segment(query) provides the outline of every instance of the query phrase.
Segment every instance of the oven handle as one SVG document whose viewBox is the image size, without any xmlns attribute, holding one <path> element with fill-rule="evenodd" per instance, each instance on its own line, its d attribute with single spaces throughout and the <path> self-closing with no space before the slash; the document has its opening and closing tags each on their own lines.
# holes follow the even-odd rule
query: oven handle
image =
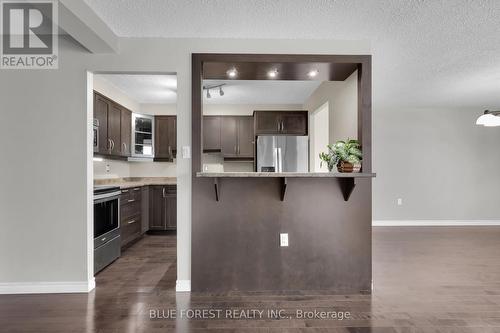
<svg viewBox="0 0 500 333">
<path fill-rule="evenodd" d="M 117 196 L 119 197 L 121 193 L 121 191 L 117 191 L 115 192 L 108 193 L 102 194 L 94 195 L 94 201 L 97 200 L 109 198 Z"/>
</svg>

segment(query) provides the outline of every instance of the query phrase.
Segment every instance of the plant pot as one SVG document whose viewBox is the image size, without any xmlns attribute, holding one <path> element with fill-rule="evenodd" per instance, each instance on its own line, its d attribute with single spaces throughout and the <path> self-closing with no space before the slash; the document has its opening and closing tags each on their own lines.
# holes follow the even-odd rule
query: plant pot
<svg viewBox="0 0 500 333">
<path fill-rule="evenodd" d="M 338 172 L 343 173 L 352 173 L 355 169 L 355 168 L 354 164 L 348 162 L 342 161 L 341 161 L 337 164 L 337 168 Z"/>
</svg>

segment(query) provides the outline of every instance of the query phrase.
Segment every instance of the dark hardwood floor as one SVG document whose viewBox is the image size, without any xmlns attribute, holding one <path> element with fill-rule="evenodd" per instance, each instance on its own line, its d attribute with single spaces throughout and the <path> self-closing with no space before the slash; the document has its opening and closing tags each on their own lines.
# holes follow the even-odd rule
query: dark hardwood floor
<svg viewBox="0 0 500 333">
<path fill-rule="evenodd" d="M 271 293 L 266 292 L 214 294 L 175 294 L 176 266 L 176 236 L 147 236 L 127 250 L 120 259 L 96 277 L 97 287 L 91 294 L 13 295 L 0 295 L 0 332 L 174 332 L 343 332 L 354 333 L 377 332 L 389 333 L 432 332 L 464 333 L 469 332 L 500 332 L 500 228 L 486 227 L 373 228 L 373 262 L 374 290 L 372 295 L 334 295 L 328 292 L 293 292 Z M 220 309 L 224 314 L 218 319 L 150 319 L 150 310 L 160 310 L 163 315 L 176 308 L 181 309 Z M 343 320 L 325 319 L 295 319 L 296 310 L 350 312 L 350 319 Z M 225 310 L 264 310 L 263 319 L 228 319 Z M 282 315 L 292 317 L 284 319 L 272 319 L 267 316 L 267 309 L 283 310 Z"/>
</svg>

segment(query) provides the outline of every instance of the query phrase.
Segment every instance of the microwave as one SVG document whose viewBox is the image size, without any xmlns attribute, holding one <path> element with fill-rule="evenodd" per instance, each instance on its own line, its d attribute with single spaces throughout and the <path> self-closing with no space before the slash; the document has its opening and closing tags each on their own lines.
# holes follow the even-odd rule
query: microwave
<svg viewBox="0 0 500 333">
<path fill-rule="evenodd" d="M 99 152 L 99 120 L 94 118 L 93 121 L 93 151 L 95 152 Z"/>
</svg>

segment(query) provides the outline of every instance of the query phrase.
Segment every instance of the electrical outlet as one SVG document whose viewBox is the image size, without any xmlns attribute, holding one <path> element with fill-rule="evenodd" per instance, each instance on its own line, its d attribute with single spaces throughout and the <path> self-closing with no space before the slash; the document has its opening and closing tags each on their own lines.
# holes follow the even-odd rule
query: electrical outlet
<svg viewBox="0 0 500 333">
<path fill-rule="evenodd" d="M 280 246 L 283 247 L 288 247 L 289 245 L 288 233 L 280 233 Z"/>
<path fill-rule="evenodd" d="M 398 198 L 397 201 L 397 205 L 400 206 L 403 204 L 403 199 L 402 198 Z"/>
</svg>

